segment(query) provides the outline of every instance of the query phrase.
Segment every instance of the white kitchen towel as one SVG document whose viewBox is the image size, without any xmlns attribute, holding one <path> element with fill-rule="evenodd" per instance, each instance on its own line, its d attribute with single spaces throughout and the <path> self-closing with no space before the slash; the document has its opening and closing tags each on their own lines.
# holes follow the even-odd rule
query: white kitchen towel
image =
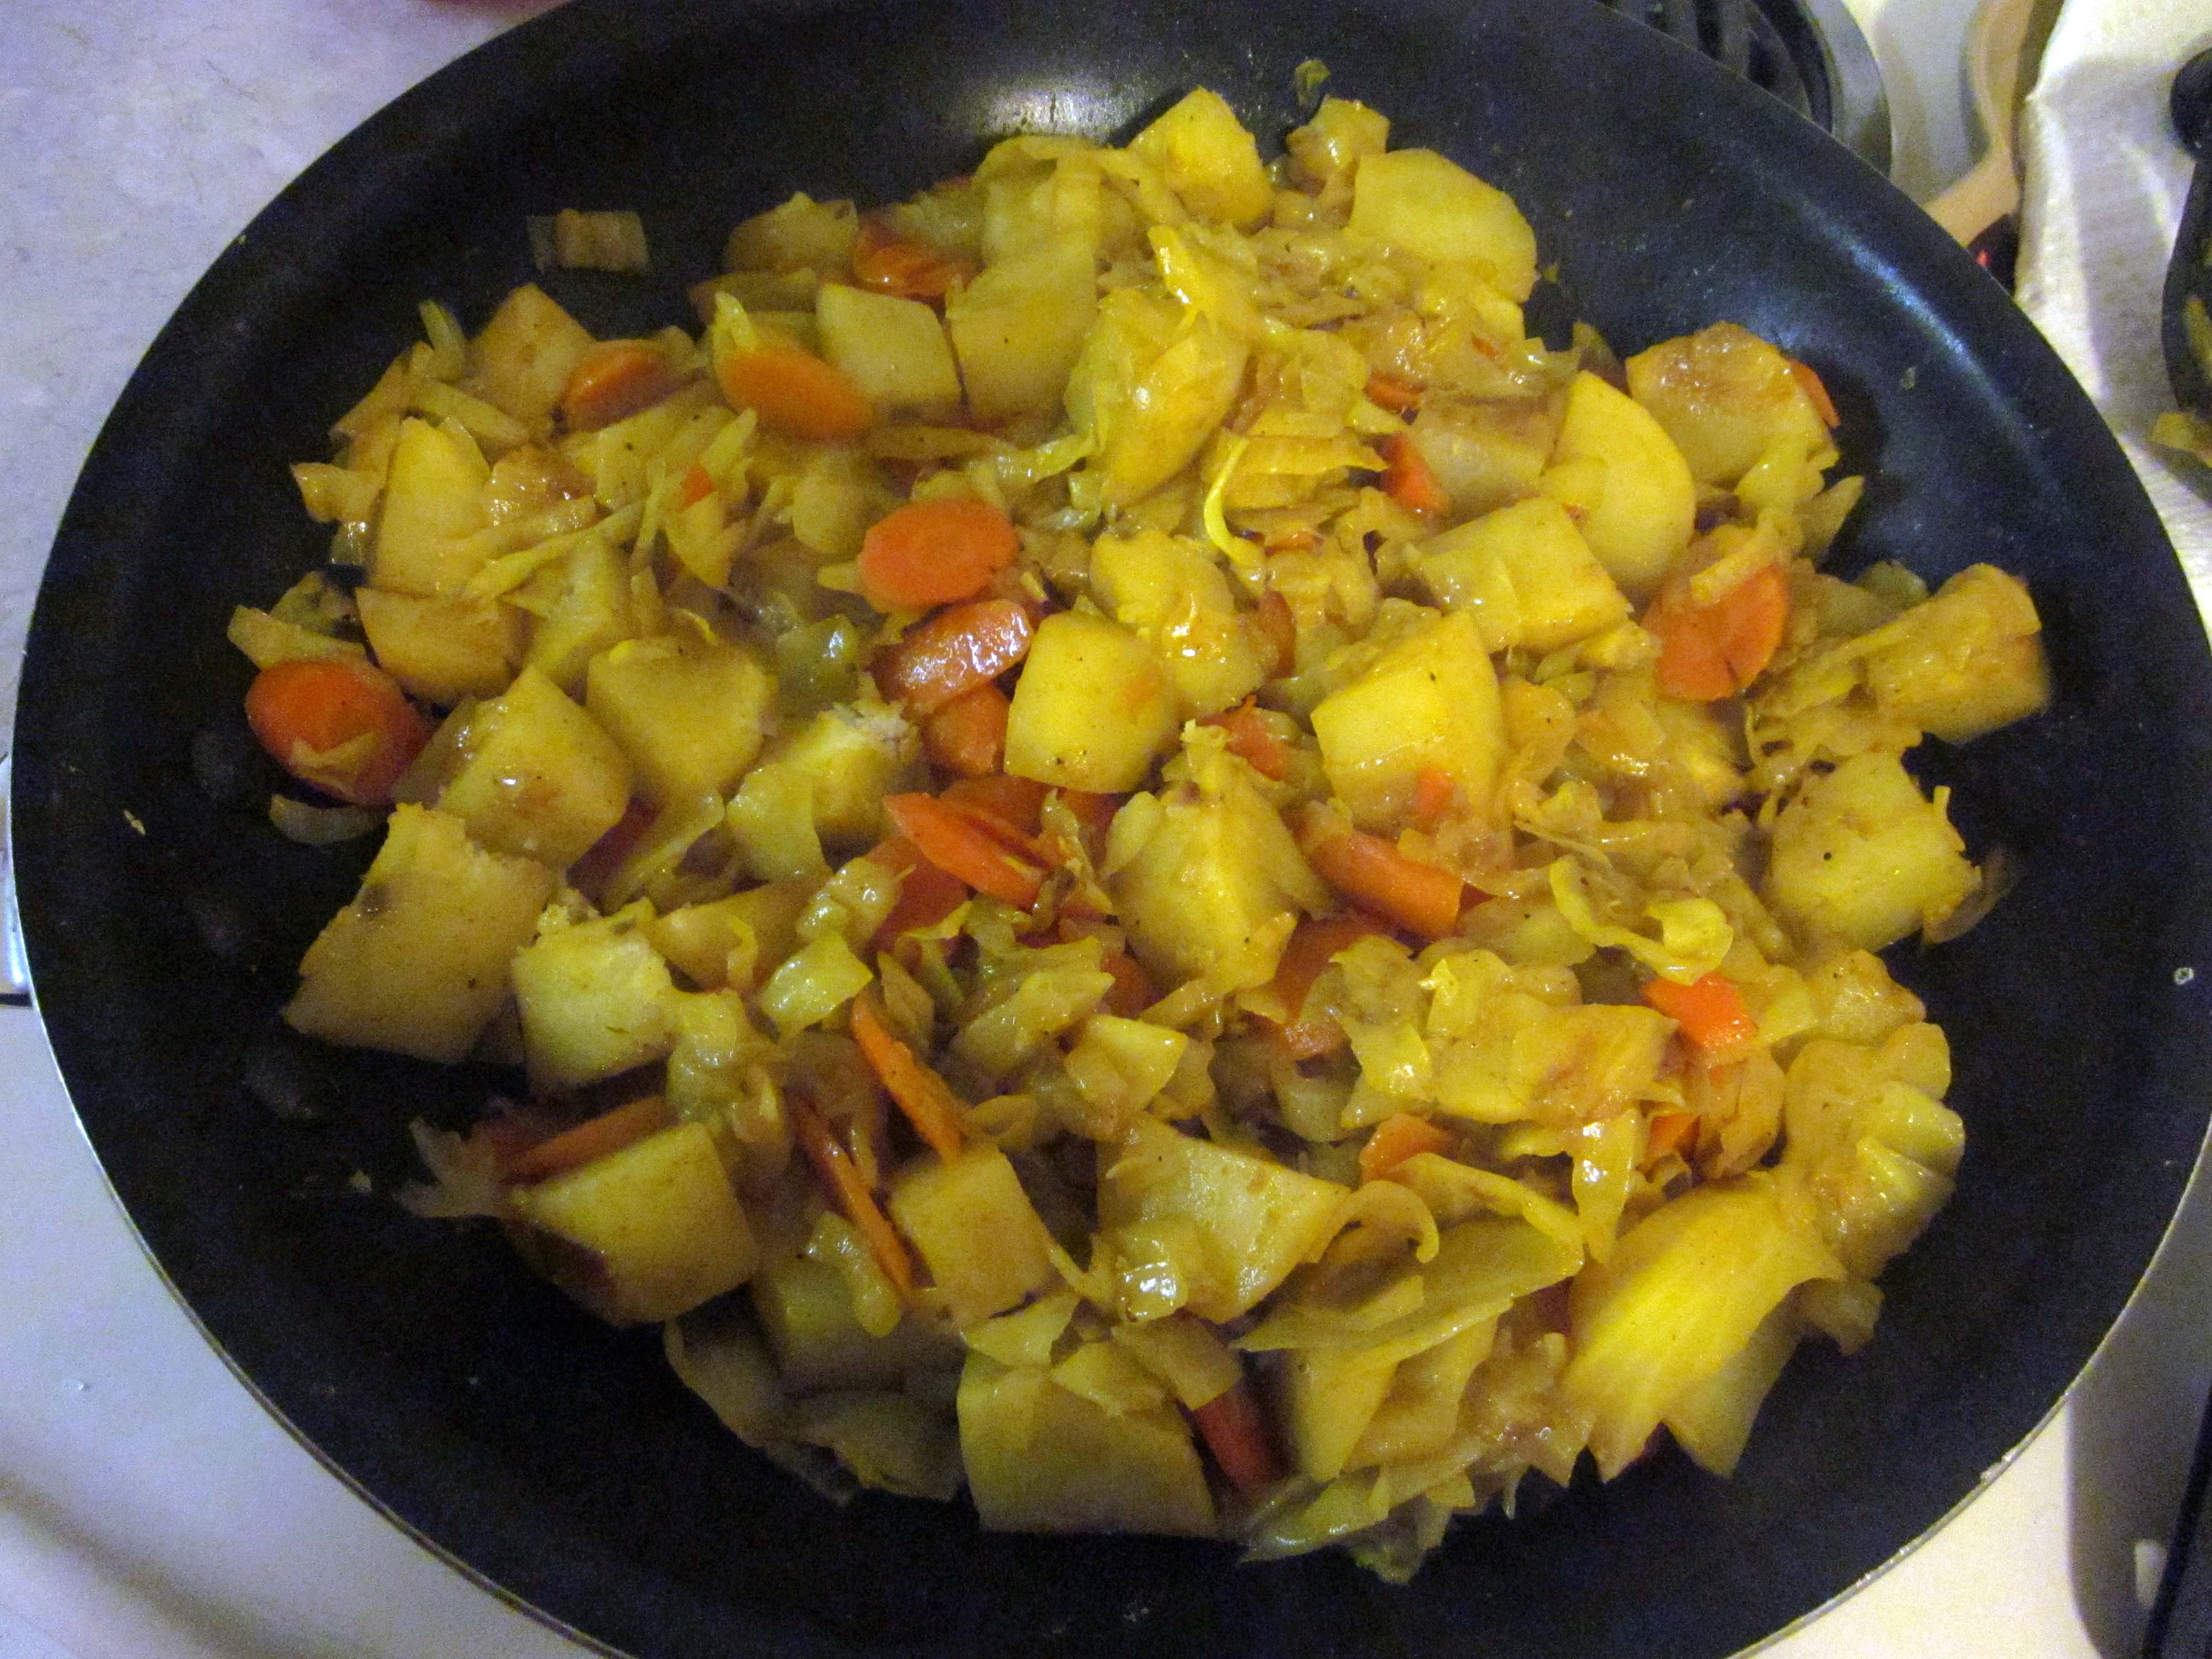
<svg viewBox="0 0 2212 1659">
<path fill-rule="evenodd" d="M 2195 164 L 2172 132 L 2166 107 L 2173 71 L 2194 52 L 2212 45 L 2212 0 L 2068 0 L 2056 24 L 2022 118 L 2025 184 L 2017 298 L 2097 403 L 2140 475 L 2179 551 L 2201 608 L 2212 616 L 2212 468 L 2150 445 L 2148 434 L 2157 415 L 2175 407 L 2160 344 L 2160 306 L 2165 270 Z"/>
</svg>

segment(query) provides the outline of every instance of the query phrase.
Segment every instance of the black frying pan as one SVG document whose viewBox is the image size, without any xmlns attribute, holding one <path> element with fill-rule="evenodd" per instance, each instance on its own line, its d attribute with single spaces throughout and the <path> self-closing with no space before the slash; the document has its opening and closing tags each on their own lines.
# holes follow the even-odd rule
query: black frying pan
<svg viewBox="0 0 2212 1659">
<path fill-rule="evenodd" d="M 379 116 L 292 187 L 219 262 L 158 342 L 99 441 L 64 524 L 32 629 L 15 741 L 15 844 L 38 998 L 82 1121 L 154 1255 L 209 1331 L 276 1411 L 395 1517 L 555 1619 L 641 1655 L 1723 1655 L 1787 1625 L 1875 1569 L 1948 1512 L 2049 1411 L 2122 1306 L 2171 1215 L 2207 1124 L 2211 971 L 2212 675 L 2190 596 L 2153 514 L 2089 404 L 2006 299 L 1912 207 L 1806 124 L 1654 33 L 1569 0 L 1363 4 L 1303 0 L 658 4 L 580 0 L 468 58 Z M 2025 869 L 2021 886 L 1965 940 L 1897 964 L 1953 1035 L 1970 1147 L 1956 1200 L 1888 1277 L 1889 1307 L 1873 1346 L 1850 1361 L 1808 1347 L 1777 1389 L 1734 1481 L 1709 1480 L 1676 1456 L 1461 1529 L 1410 1589 L 1389 1589 L 1334 1558 L 1241 1568 L 1225 1548 L 1179 1542 L 985 1536 L 962 1511 L 873 1496 L 834 1510 L 748 1454 L 666 1375 L 651 1335 L 605 1330 L 526 1274 L 492 1234 L 411 1220 L 385 1195 L 413 1171 L 406 1120 L 462 1121 L 495 1080 L 299 1043 L 275 1019 L 305 941 L 351 890 L 363 855 L 295 848 L 258 817 L 264 787 L 236 710 L 249 671 L 222 638 L 234 602 L 267 600 L 321 555 L 284 474 L 412 331 L 417 297 L 445 296 L 472 326 L 528 267 L 524 217 L 567 205 L 641 209 L 659 261 L 650 281 L 572 280 L 561 296 L 603 333 L 683 319 L 682 284 L 710 267 L 726 225 L 796 189 L 882 201 L 973 165 L 985 137 L 1026 122 L 1108 135 L 1203 82 L 1269 136 L 1296 120 L 1291 70 L 1309 57 L 1395 118 L 1398 140 L 1447 149 L 1519 198 L 1558 272 L 1539 317 L 1589 316 L 1624 349 L 1729 317 L 1808 357 L 1836 392 L 1848 463 L 1875 477 L 1840 557 L 1902 557 L 1932 580 L 1984 558 L 2027 576 L 2046 619 L 2060 695 L 2051 714 L 1961 751 L 1921 750 L 1976 850 L 2002 842 Z"/>
</svg>

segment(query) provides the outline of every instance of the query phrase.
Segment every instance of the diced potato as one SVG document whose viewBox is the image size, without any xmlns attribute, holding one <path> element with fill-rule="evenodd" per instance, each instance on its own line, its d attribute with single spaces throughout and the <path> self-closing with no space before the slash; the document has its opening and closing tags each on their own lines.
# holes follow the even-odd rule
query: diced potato
<svg viewBox="0 0 2212 1659">
<path fill-rule="evenodd" d="M 507 996 L 509 959 L 526 943 L 557 878 L 538 861 L 486 851 L 471 842 L 461 818 L 404 804 L 394 810 L 385 844 L 366 873 L 358 896 L 324 928 L 301 962 L 301 985 L 283 1014 L 295 1030 L 334 1043 L 386 1049 L 447 1064 L 464 1060 Z"/>
<path fill-rule="evenodd" d="M 355 592 L 362 625 L 378 661 L 411 696 L 447 708 L 469 697 L 496 696 L 509 685 L 522 648 L 520 615 L 495 599 L 427 597 L 388 592 L 366 586 Z"/>
<path fill-rule="evenodd" d="M 1088 465 L 1109 504 L 1127 506 L 1167 482 L 1192 461 L 1233 407 L 1249 355 L 1245 343 L 1210 319 L 1170 301 L 1127 287 L 1109 294 L 1099 304 L 1097 321 L 1067 381 L 1067 409 L 1073 423 L 1095 434 L 1099 452 Z"/>
<path fill-rule="evenodd" d="M 606 537 L 586 534 L 561 562 L 538 573 L 516 597 L 538 620 L 531 633 L 524 659 L 570 696 L 584 695 L 588 663 L 596 653 L 633 635 L 631 592 L 626 558 Z"/>
<path fill-rule="evenodd" d="M 1233 707 L 1267 678 L 1257 648 L 1212 550 L 1202 542 L 1153 531 L 1100 538 L 1091 551 L 1092 593 L 1114 617 L 1155 648 L 1176 680 L 1183 718 L 1207 715 Z"/>
<path fill-rule="evenodd" d="M 1828 429 L 1780 350 L 1737 325 L 1724 322 L 1650 348 L 1628 359 L 1626 368 L 1630 394 L 1656 419 L 1680 450 L 1696 483 L 1732 489 L 1779 439 L 1797 441 L 1808 455 L 1830 448 Z"/>
<path fill-rule="evenodd" d="M 932 1368 L 957 1356 L 953 1345 L 909 1316 L 885 1337 L 871 1336 L 854 1316 L 846 1275 L 833 1263 L 796 1254 L 770 1255 L 748 1287 L 755 1312 L 787 1385 L 797 1391 L 896 1388 L 910 1371 Z"/>
<path fill-rule="evenodd" d="M 1539 495 L 1506 506 L 1431 538 L 1415 549 L 1414 569 L 1445 607 L 1474 614 L 1488 649 L 1494 651 L 1518 644 L 1545 653 L 1595 635 L 1627 617 L 1628 603 L 1559 502 Z"/>
<path fill-rule="evenodd" d="M 858 704 L 836 706 L 822 712 L 796 732 L 779 740 L 749 778 L 740 796 L 754 792 L 754 780 L 770 770 L 804 785 L 809 800 L 811 825 L 819 843 L 838 852 L 857 852 L 881 839 L 884 823 L 881 801 L 917 760 L 920 742 L 914 728 L 896 709 L 868 698 Z M 733 801 L 733 826 L 738 814 Z"/>
<path fill-rule="evenodd" d="M 1694 526 L 1697 489 L 1686 460 L 1657 421 L 1639 404 L 1592 373 L 1582 371 L 1571 384 L 1553 461 L 1539 487 L 1579 514 L 1579 531 L 1595 555 L 1632 601 L 1641 603 L 1655 592 L 1672 563 L 1686 550 Z"/>
<path fill-rule="evenodd" d="M 553 216 L 550 228 L 554 264 L 562 268 L 636 273 L 650 268 L 649 251 L 641 215 L 632 210 L 584 210 L 562 208 Z"/>
<path fill-rule="evenodd" d="M 1460 611 L 1442 617 L 1391 648 L 1358 678 L 1322 700 L 1310 716 L 1328 781 L 1360 829 L 1395 832 L 1407 822 L 1424 771 L 1442 774 L 1479 815 L 1488 811 L 1505 747 L 1504 720 L 1494 672 L 1473 617 Z"/>
<path fill-rule="evenodd" d="M 1179 696 L 1172 676 L 1158 653 L 1135 633 L 1107 617 L 1078 611 L 1050 615 L 1038 627 L 1012 698 L 1005 748 L 1006 772 L 1050 785 L 1097 793 L 1124 792 L 1139 785 L 1178 727 Z"/>
<path fill-rule="evenodd" d="M 493 404 L 542 433 L 570 376 L 594 342 L 591 333 L 535 284 L 525 284 L 508 294 L 472 343 L 470 353 L 470 384 Z"/>
<path fill-rule="evenodd" d="M 465 434 L 411 416 L 401 422 L 389 464 L 384 499 L 368 568 L 373 585 L 393 592 L 428 596 L 458 592 L 487 555 L 465 539 L 488 522 L 483 488 L 490 473 L 482 454 Z"/>
<path fill-rule="evenodd" d="M 842 270 L 847 266 L 859 229 L 857 211 L 850 200 L 817 203 L 801 191 L 774 209 L 744 221 L 731 232 L 725 246 L 725 269 L 784 272 L 806 268 L 820 270 Z"/>
<path fill-rule="evenodd" d="M 539 1090 L 557 1092 L 570 1091 L 663 1057 L 673 1044 L 676 991 L 666 964 L 641 929 L 651 907 L 642 903 L 611 916 L 552 927 L 514 957 L 512 974 L 532 1084 Z"/>
<path fill-rule="evenodd" d="M 1166 182 L 1193 215 L 1201 219 L 1249 228 L 1267 216 L 1274 196 L 1253 137 L 1218 93 L 1202 88 L 1194 89 L 1139 132 L 1128 146 L 1133 152 L 1159 168 Z"/>
<path fill-rule="evenodd" d="M 1007 1311 L 1032 1294 L 1060 1282 L 1050 1254 L 1052 1241 L 1005 1154 L 987 1143 L 977 1143 L 949 1161 L 929 1155 L 902 1170 L 893 1180 L 887 1200 L 891 1217 L 917 1251 L 956 1323 L 963 1327 Z"/>
<path fill-rule="evenodd" d="M 1304 176 L 1321 186 L 1324 196 L 1349 202 L 1352 175 L 1360 158 L 1386 151 L 1390 122 L 1381 112 L 1357 101 L 1329 95 L 1323 98 L 1310 122 L 1287 134 L 1285 147 Z"/>
<path fill-rule="evenodd" d="M 1515 302 L 1525 301 L 1535 283 L 1536 249 L 1534 232 L 1510 197 L 1437 153 L 1416 148 L 1364 155 L 1358 163 L 1349 229 L 1432 263 L 1465 261 Z"/>
<path fill-rule="evenodd" d="M 1212 1499 L 1188 1426 L 1172 1404 L 1117 1415 L 1054 1382 L 1042 1370 L 1012 1370 L 980 1353 L 969 1355 L 957 1395 L 962 1455 L 973 1500 L 984 1526 L 994 1530 L 1053 1533 L 1134 1533 L 1210 1537 L 1216 1525 Z"/>
<path fill-rule="evenodd" d="M 662 635 L 620 643 L 592 659 L 587 674 L 586 709 L 629 758 L 638 793 L 656 804 L 727 793 L 758 755 L 775 689 L 771 674 L 753 653 L 735 646 Z"/>
<path fill-rule="evenodd" d="M 1134 954 L 1161 981 L 1178 985 L 1203 975 L 1224 991 L 1264 985 L 1273 975 L 1299 911 L 1321 911 L 1331 903 L 1328 890 L 1312 872 L 1276 809 L 1260 793 L 1248 769 L 1224 757 L 1203 767 L 1199 781 L 1177 786 L 1164 797 L 1138 796 L 1117 817 L 1111 846 L 1109 886 Z"/>
<path fill-rule="evenodd" d="M 961 400 L 961 383 L 944 326 L 931 307 L 918 301 L 826 282 L 817 295 L 817 318 L 823 357 L 853 380 L 879 410 L 941 416 L 955 411 Z"/>
<path fill-rule="evenodd" d="M 1932 599 L 1906 611 L 1881 631 L 1881 645 L 1866 658 L 1868 682 L 1883 711 L 1911 721 L 1948 742 L 1962 743 L 2045 708 L 2051 699 L 2050 678 L 2039 637 L 2040 621 L 2023 583 L 1992 566 L 1976 564 L 1950 578 Z"/>
<path fill-rule="evenodd" d="M 1776 821 L 1765 886 L 1766 897 L 1790 922 L 1805 935 L 1876 951 L 1948 915 L 1979 885 L 1979 873 L 1964 855 L 1964 842 L 1947 819 L 1943 792 L 1929 800 L 1894 754 L 1874 751 L 1845 760 L 1831 773 L 1810 779 Z"/>
<path fill-rule="evenodd" d="M 534 858 L 558 870 L 571 865 L 623 817 L 630 799 L 630 768 L 621 750 L 598 724 L 544 676 L 526 667 L 501 698 L 455 711 L 429 752 L 450 746 L 451 768 L 435 797 L 438 808 L 462 818 L 477 841 L 495 850 Z"/>
<path fill-rule="evenodd" d="M 1125 1309 L 1138 1302 L 1152 1312 L 1161 1288 L 1158 1261 L 1146 1260 L 1146 1244 L 1178 1235 L 1185 1247 L 1170 1252 L 1178 1304 L 1201 1318 L 1220 1322 L 1243 1314 L 1279 1285 L 1295 1267 L 1318 1250 L 1333 1230 L 1348 1190 L 1245 1151 L 1186 1135 L 1153 1118 L 1139 1117 L 1114 1154 L 1102 1152 L 1097 1217 L 1113 1251 Z"/>
<path fill-rule="evenodd" d="M 797 922 L 817 884 L 810 879 L 772 883 L 715 901 L 678 908 L 645 924 L 645 933 L 662 955 L 702 989 L 750 989 L 763 968 L 780 963 L 798 947 Z"/>
<path fill-rule="evenodd" d="M 1590 1415 L 1589 1447 L 1602 1476 L 1609 1479 L 1640 1454 L 1660 1420 L 1740 1352 L 1781 1299 L 1801 1282 L 1842 1278 L 1844 1269 L 1818 1237 L 1792 1224 L 1771 1179 L 1749 1176 L 1698 1188 L 1661 1206 L 1623 1235 L 1607 1262 L 1588 1266 L 1574 1280 L 1571 1297 L 1574 1356 L 1561 1382 L 1566 1396 Z"/>
<path fill-rule="evenodd" d="M 519 1219 L 569 1247 L 543 1254 L 552 1276 L 592 1311 L 618 1325 L 669 1320 L 746 1281 L 759 1257 L 750 1225 L 723 1168 L 711 1133 L 703 1125 L 686 1123 L 663 1129 L 622 1150 L 534 1186 L 513 1188 L 509 1200 Z"/>
<path fill-rule="evenodd" d="M 1059 410 L 1067 378 L 1094 321 L 1098 305 L 1093 256 L 1083 246 L 1054 243 L 990 266 L 946 300 L 945 323 L 972 414 L 982 422 L 996 422 L 1020 414 L 1053 414 Z"/>
<path fill-rule="evenodd" d="M 1453 514 L 1462 518 L 1484 514 L 1536 492 L 1557 440 L 1563 401 L 1553 398 L 1471 401 L 1439 395 L 1425 400 L 1411 428 L 1411 440 L 1449 498 Z"/>
</svg>

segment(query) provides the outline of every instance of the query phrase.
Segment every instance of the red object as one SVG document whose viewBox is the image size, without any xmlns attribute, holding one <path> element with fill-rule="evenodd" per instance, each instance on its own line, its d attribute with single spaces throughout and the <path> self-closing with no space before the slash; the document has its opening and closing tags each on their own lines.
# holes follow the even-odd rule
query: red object
<svg viewBox="0 0 2212 1659">
<path fill-rule="evenodd" d="M 1192 1413 L 1193 1420 L 1213 1461 L 1231 1486 L 1243 1494 L 1255 1492 L 1281 1479 L 1285 1471 L 1268 1426 L 1248 1382 L 1241 1380 Z"/>
</svg>

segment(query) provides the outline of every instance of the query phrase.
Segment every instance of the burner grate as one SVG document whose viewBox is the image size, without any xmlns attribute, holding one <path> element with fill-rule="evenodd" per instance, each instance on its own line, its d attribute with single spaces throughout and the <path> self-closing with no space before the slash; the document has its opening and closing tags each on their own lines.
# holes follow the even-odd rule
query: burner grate
<svg viewBox="0 0 2212 1659">
<path fill-rule="evenodd" d="M 1890 126 L 1886 96 L 1878 67 L 1863 33 L 1839 0 L 1601 0 L 1614 10 L 1660 30 L 1748 80 L 1824 128 L 1875 168 L 1887 173 L 1890 155 Z"/>
</svg>

